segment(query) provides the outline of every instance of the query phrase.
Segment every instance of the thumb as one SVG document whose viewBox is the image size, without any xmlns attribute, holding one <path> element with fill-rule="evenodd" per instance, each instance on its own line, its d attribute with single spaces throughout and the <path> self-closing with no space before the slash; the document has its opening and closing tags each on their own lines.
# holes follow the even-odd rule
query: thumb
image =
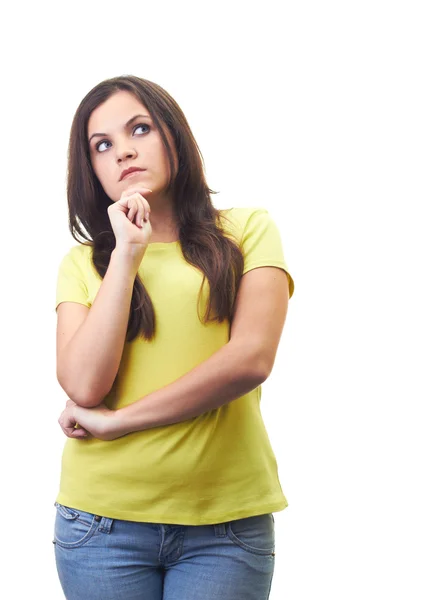
<svg viewBox="0 0 424 600">
<path fill-rule="evenodd" d="M 138 193 L 142 195 L 142 196 L 148 192 L 152 192 L 152 190 L 148 188 L 142 187 L 140 187 L 136 189 L 131 189 L 124 192 L 119 200 L 112 205 L 111 206 L 117 205 L 121 206 L 128 207 L 128 202 L 129 200 L 133 200 L 134 194 Z"/>
<path fill-rule="evenodd" d="M 80 427 L 81 428 L 75 429 L 74 428 L 72 432 L 71 433 L 71 437 L 76 438 L 82 438 L 87 437 L 88 433 L 85 429 Z"/>
</svg>

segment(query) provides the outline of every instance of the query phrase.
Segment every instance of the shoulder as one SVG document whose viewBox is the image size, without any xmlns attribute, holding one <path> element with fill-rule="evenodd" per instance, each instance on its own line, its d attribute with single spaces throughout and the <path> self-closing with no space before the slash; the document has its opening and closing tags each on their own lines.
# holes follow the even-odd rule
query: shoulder
<svg viewBox="0 0 424 600">
<path fill-rule="evenodd" d="M 70 247 L 63 256 L 61 262 L 62 265 L 72 264 L 80 268 L 81 270 L 85 270 L 89 264 L 92 254 L 92 245 L 87 245 L 80 243 Z"/>
<path fill-rule="evenodd" d="M 270 219 L 269 211 L 266 208 L 258 206 L 252 207 L 235 207 L 228 209 L 220 209 L 221 222 L 225 231 L 235 235 L 240 241 L 246 228 L 246 227 L 250 221 L 260 219 Z"/>
</svg>

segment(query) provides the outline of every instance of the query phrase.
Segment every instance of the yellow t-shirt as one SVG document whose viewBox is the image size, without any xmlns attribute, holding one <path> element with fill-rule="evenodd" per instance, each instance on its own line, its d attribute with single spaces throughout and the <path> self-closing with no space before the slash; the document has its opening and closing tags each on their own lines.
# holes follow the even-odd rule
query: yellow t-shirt
<svg viewBox="0 0 424 600">
<path fill-rule="evenodd" d="M 260 411 L 261 385 L 250 392 L 218 408 L 182 422 L 132 433 L 112 441 L 67 439 L 63 450 L 60 489 L 56 502 L 105 517 L 142 522 L 189 525 L 207 525 L 282 510 L 288 505 L 279 481 L 276 461 Z M 111 409 L 122 408 L 173 382 L 207 359 L 229 341 L 230 322 L 201 324 L 197 312 L 197 300 L 203 273 L 185 261 L 178 242 L 149 244 L 139 268 L 141 278 L 153 302 L 157 321 L 157 336 L 151 343 L 139 338 L 125 345 L 117 377 L 111 391 L 103 401 Z M 230 208 L 222 212 L 231 220 L 222 219 L 224 230 L 236 236 L 245 258 L 244 273 L 259 266 L 273 266 L 283 268 L 288 275 L 290 298 L 294 290 L 294 282 L 287 269 L 278 228 L 265 208 Z M 78 302 L 90 307 L 102 282 L 90 260 L 92 248 L 78 243 L 63 257 L 58 272 L 56 306 L 63 301 Z M 204 315 L 209 287 L 206 279 L 198 314 Z"/>
</svg>

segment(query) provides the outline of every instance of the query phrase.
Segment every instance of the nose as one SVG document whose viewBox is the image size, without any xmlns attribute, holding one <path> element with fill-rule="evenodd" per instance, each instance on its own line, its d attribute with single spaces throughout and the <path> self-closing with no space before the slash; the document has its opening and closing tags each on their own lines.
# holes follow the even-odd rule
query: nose
<svg viewBox="0 0 424 600">
<path fill-rule="evenodd" d="M 117 153 L 117 157 L 118 163 L 122 163 L 121 162 L 126 160 L 126 159 L 134 157 L 136 154 L 134 150 L 128 150 L 124 151 Z"/>
<path fill-rule="evenodd" d="M 126 160 L 126 159 L 134 157 L 136 154 L 135 148 L 131 147 L 130 142 L 124 140 L 120 144 L 116 144 L 116 155 L 118 163 Z"/>
</svg>

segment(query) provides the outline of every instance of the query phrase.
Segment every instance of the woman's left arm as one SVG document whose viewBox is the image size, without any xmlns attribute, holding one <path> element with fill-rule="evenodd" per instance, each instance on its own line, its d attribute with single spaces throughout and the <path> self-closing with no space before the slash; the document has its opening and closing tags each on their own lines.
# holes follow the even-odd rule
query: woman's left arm
<svg viewBox="0 0 424 600">
<path fill-rule="evenodd" d="M 121 409 L 109 410 L 103 405 L 89 409 L 70 405 L 69 410 L 77 423 L 95 437 L 111 440 L 133 432 L 171 424 L 186 420 L 215 409 L 240 397 L 257 387 L 267 379 L 271 373 L 286 317 L 289 297 L 288 279 L 284 270 L 276 267 L 261 267 L 250 270 L 242 277 L 236 300 L 229 342 L 206 360 L 172 383 Z M 69 437 L 82 437 L 81 433 Z"/>
</svg>

